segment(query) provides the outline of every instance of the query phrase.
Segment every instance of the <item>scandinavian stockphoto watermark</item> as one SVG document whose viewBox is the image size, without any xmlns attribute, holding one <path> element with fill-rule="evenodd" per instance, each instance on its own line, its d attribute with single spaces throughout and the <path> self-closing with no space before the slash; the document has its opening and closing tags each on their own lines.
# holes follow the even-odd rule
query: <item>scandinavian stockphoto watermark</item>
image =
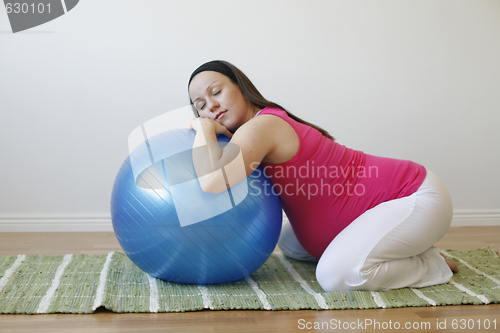
<svg viewBox="0 0 500 333">
<path fill-rule="evenodd" d="M 378 166 L 332 165 L 318 165 L 313 161 L 306 161 L 306 164 L 298 167 L 291 165 L 263 166 L 262 170 L 256 169 L 255 174 L 251 175 L 250 186 L 256 191 L 252 192 L 258 195 L 263 191 L 265 195 L 275 195 L 300 196 L 309 200 L 317 196 L 362 196 L 367 192 L 364 183 L 358 181 L 361 179 L 372 178 L 379 178 L 379 173 Z M 259 184 L 259 178 L 262 171 L 266 176 L 276 180 L 272 183 Z M 280 182 L 280 179 L 286 180 L 286 182 Z M 270 169 L 274 169 L 271 176 Z M 257 168 L 256 163 L 252 167 Z"/>
<path fill-rule="evenodd" d="M 78 4 L 79 0 L 39 0 L 35 1 L 27 0 L 19 0 L 15 1 L 9 0 L 4 0 L 5 7 L 13 33 L 14 33 L 26 30 L 53 20 L 65 14 L 74 8 Z"/>
<path fill-rule="evenodd" d="M 448 330 L 452 331 L 457 330 L 463 331 L 478 332 L 485 330 L 497 331 L 497 320 L 483 319 L 468 319 L 464 318 L 460 319 L 437 319 L 429 321 L 412 321 L 402 322 L 390 320 L 364 319 L 358 319 L 354 321 L 332 319 L 327 321 L 308 321 L 304 319 L 299 319 L 297 323 L 298 329 L 306 331 L 313 330 L 320 330 L 324 331 L 331 330 L 356 331 L 358 332 L 366 330 L 373 331 L 379 331 L 383 332 L 388 330 L 425 331 Z"/>
</svg>

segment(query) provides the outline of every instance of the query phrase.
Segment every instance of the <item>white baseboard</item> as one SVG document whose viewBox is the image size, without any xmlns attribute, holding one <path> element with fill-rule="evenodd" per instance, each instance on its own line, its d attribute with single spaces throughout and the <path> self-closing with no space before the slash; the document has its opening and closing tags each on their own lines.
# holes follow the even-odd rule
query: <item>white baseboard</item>
<svg viewBox="0 0 500 333">
<path fill-rule="evenodd" d="M 113 231 L 110 215 L 105 214 L 83 215 L 85 214 L 62 215 L 58 214 L 42 215 L 19 215 L 0 215 L 0 232 L 106 232 Z M 500 226 L 500 210 L 456 210 L 453 215 L 452 226 L 458 227 L 461 226 Z"/>
<path fill-rule="evenodd" d="M 500 226 L 500 210 L 455 210 L 453 214 L 452 224 L 450 225 L 455 227 L 462 226 Z"/>
<path fill-rule="evenodd" d="M 66 214 L 22 215 L 0 215 L 0 232 L 104 232 L 113 231 L 110 215 L 102 214 L 87 215 L 81 214 L 80 215 L 74 214 L 70 215 Z"/>
</svg>

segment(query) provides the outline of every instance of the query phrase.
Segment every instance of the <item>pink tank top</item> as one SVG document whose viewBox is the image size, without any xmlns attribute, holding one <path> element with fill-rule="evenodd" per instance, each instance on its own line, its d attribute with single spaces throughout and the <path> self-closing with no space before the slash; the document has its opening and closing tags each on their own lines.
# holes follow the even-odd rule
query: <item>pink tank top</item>
<svg viewBox="0 0 500 333">
<path fill-rule="evenodd" d="M 273 184 L 273 191 L 280 196 L 283 208 L 301 245 L 312 255 L 319 258 L 330 243 L 342 230 L 364 212 L 383 202 L 411 195 L 419 188 L 426 176 L 426 168 L 411 161 L 372 156 L 346 147 L 324 136 L 314 128 L 291 119 L 282 109 L 266 107 L 258 115 L 274 115 L 284 120 L 292 126 L 298 136 L 300 144 L 298 152 L 291 160 L 281 164 L 263 163 L 261 165 Z"/>
</svg>

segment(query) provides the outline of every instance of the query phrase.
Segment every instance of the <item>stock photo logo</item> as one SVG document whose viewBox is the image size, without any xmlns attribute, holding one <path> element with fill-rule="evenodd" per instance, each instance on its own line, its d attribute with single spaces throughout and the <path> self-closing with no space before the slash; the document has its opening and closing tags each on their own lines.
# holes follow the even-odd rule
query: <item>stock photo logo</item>
<svg viewBox="0 0 500 333">
<path fill-rule="evenodd" d="M 281 201 L 277 195 L 265 195 L 261 187 L 271 183 L 260 169 L 247 177 L 241 151 L 238 146 L 229 142 L 229 138 L 219 134 L 216 144 L 230 152 L 230 162 L 222 167 L 213 169 L 204 162 L 195 165 L 196 161 L 206 161 L 210 151 L 206 144 L 198 144 L 196 131 L 185 128 L 193 121 L 193 108 L 189 106 L 156 117 L 135 128 L 128 137 L 129 154 L 117 174 L 111 194 L 111 218 L 116 236 L 125 254 L 141 269 L 154 277 L 173 282 L 202 284 L 229 282 L 248 276 L 262 265 L 275 249 L 281 229 L 282 215 Z M 201 189 L 200 179 L 212 175 L 225 190 L 219 193 L 206 193 Z"/>
<path fill-rule="evenodd" d="M 236 145 L 234 157 L 232 163 L 237 166 L 237 174 L 232 177 L 227 175 L 224 167 L 214 171 L 214 173 L 221 175 L 232 187 L 226 191 L 216 194 L 203 192 L 199 184 L 199 176 L 195 171 L 193 163 L 193 155 L 208 156 L 208 146 L 193 147 L 195 131 L 184 129 L 192 117 L 189 106 L 184 108 L 169 112 L 148 121 L 135 129 L 129 136 L 129 149 L 131 166 L 137 186 L 146 189 L 169 192 L 181 227 L 201 222 L 229 211 L 243 201 L 248 194 L 248 184 L 245 174 L 245 169 L 241 153 Z M 233 145 L 228 143 L 229 139 L 224 136 L 219 136 L 218 142 L 222 149 L 227 145 Z M 235 177 L 245 179 L 238 183 L 230 181 Z M 176 125 L 180 119 L 184 119 L 184 123 Z M 205 172 L 204 176 L 208 176 L 209 172 Z"/>
<path fill-rule="evenodd" d="M 74 8 L 78 4 L 79 0 L 37 0 L 39 1 L 20 0 L 16 1 L 4 0 L 5 7 L 13 33 L 15 33 L 32 28 L 53 20 L 65 14 Z"/>
</svg>

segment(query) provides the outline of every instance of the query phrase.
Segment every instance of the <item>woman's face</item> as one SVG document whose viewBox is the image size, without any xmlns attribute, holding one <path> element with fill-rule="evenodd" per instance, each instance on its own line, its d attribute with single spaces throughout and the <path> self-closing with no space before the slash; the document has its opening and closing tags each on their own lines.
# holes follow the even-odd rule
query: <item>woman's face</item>
<svg viewBox="0 0 500 333">
<path fill-rule="evenodd" d="M 226 76 L 220 73 L 211 71 L 204 71 L 196 75 L 192 80 L 189 86 L 189 93 L 195 107 L 202 118 L 208 118 L 220 123 L 233 133 L 234 131 L 245 122 L 254 116 L 254 109 L 249 101 L 242 93 L 239 87 L 235 84 Z"/>
</svg>

